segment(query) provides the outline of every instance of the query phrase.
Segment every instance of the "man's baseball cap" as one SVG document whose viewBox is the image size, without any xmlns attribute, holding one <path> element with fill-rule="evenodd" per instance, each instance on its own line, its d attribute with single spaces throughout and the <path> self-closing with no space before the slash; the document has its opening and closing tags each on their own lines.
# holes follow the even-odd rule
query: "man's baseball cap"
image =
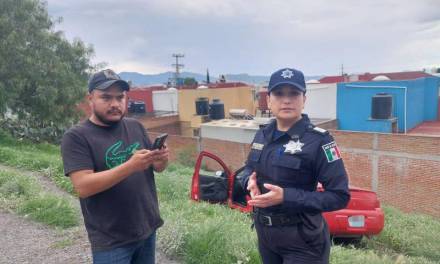
<svg viewBox="0 0 440 264">
<path fill-rule="evenodd" d="M 268 93 L 269 93 L 276 88 L 277 88 L 283 85 L 293 86 L 295 88 L 303 92 L 304 94 L 306 91 L 306 86 L 304 76 L 302 72 L 298 70 L 291 68 L 284 68 L 275 72 L 271 75 L 268 87 Z"/>
<path fill-rule="evenodd" d="M 91 92 L 95 89 L 102 90 L 104 90 L 108 88 L 112 85 L 116 83 L 120 85 L 120 86 L 123 90 L 128 91 L 130 87 L 128 83 L 120 78 L 114 71 L 110 69 L 106 69 L 93 74 L 89 80 L 88 85 L 88 91 Z"/>
</svg>

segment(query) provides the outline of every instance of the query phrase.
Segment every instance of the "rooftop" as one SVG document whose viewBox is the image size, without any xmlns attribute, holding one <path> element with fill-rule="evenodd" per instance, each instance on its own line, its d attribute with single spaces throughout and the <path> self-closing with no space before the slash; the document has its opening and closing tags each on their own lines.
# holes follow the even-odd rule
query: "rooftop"
<svg viewBox="0 0 440 264">
<path fill-rule="evenodd" d="M 331 83 L 348 82 L 356 76 L 357 81 L 373 81 L 376 77 L 381 76 L 382 80 L 385 77 L 391 80 L 410 80 L 425 77 L 432 77 L 433 75 L 420 71 L 409 71 L 407 72 L 401 72 L 379 73 L 368 73 L 352 75 L 342 76 L 328 76 L 324 77 L 319 80 L 320 83 Z"/>
<path fill-rule="evenodd" d="M 408 134 L 416 134 L 429 135 L 440 136 L 440 121 L 426 121 L 417 126 L 409 131 Z"/>
</svg>

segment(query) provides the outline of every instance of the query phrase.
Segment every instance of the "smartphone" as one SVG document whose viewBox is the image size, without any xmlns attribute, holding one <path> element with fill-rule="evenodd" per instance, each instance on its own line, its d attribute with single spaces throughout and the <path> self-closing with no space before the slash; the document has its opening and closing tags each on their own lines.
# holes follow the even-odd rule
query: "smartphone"
<svg viewBox="0 0 440 264">
<path fill-rule="evenodd" d="M 168 135 L 169 134 L 165 133 L 160 135 L 154 140 L 154 142 L 152 147 L 153 151 L 155 149 L 161 149 L 163 146 L 166 139 Z"/>
</svg>

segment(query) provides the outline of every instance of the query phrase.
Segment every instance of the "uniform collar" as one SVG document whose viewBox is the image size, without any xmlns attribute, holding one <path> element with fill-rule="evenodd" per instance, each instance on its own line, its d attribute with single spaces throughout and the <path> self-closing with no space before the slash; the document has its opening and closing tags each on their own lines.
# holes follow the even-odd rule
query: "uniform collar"
<svg viewBox="0 0 440 264">
<path fill-rule="evenodd" d="M 291 127 L 286 133 L 292 138 L 298 138 L 302 136 L 310 125 L 310 121 L 307 114 L 302 114 L 302 118 Z M 268 124 L 263 130 L 264 137 L 266 142 L 268 142 L 272 141 L 274 131 L 276 130 L 276 120 L 274 120 Z"/>
</svg>

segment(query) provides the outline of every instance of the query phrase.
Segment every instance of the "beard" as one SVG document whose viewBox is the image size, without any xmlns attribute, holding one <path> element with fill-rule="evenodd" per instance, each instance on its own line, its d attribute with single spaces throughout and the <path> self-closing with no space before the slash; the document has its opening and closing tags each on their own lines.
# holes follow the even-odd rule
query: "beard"
<svg viewBox="0 0 440 264">
<path fill-rule="evenodd" d="M 105 117 L 106 116 L 100 113 L 95 111 L 94 114 L 99 121 L 106 125 L 110 126 L 114 126 L 118 124 L 122 119 L 125 115 L 126 114 L 120 111 L 119 111 L 121 114 L 121 116 L 119 120 L 110 120 Z M 109 111 L 109 113 L 112 112 L 116 111 L 114 109 L 113 111 Z"/>
</svg>

